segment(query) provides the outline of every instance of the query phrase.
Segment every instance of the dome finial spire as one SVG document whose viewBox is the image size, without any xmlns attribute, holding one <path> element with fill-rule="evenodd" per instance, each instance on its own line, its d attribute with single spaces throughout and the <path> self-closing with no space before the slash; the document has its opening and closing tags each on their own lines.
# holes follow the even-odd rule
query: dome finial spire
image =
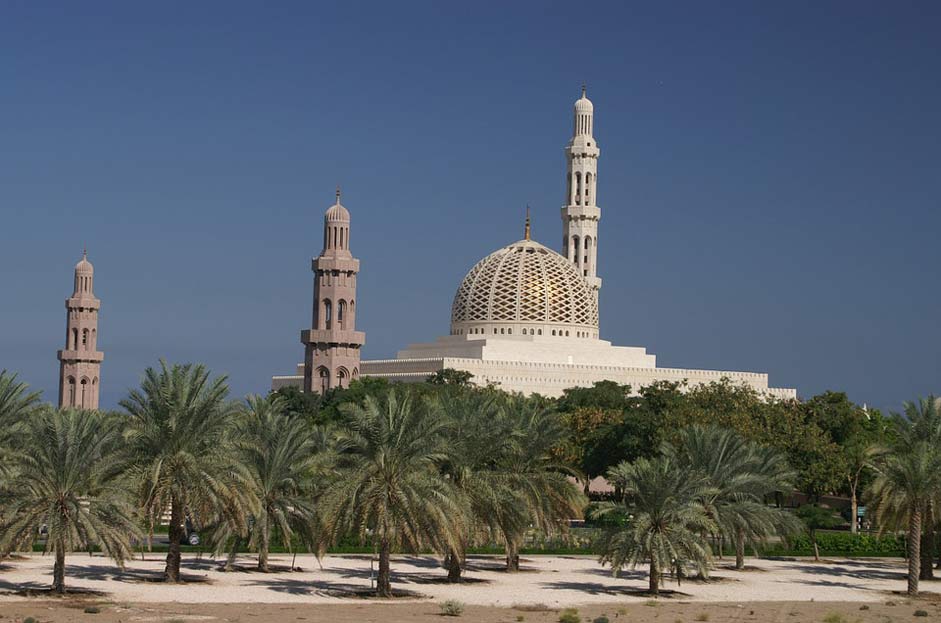
<svg viewBox="0 0 941 623">
<path fill-rule="evenodd" d="M 583 82 L 581 86 L 582 92 L 582 98 L 586 98 L 586 84 L 584 83 Z"/>
<path fill-rule="evenodd" d="M 339 205 L 341 194 L 341 189 L 339 183 L 336 187 L 336 201 Z"/>
<path fill-rule="evenodd" d="M 526 213 L 524 233 L 524 239 L 528 241 L 531 240 L 531 228 L 530 211 L 530 207 L 527 203 L 526 209 Z"/>
</svg>

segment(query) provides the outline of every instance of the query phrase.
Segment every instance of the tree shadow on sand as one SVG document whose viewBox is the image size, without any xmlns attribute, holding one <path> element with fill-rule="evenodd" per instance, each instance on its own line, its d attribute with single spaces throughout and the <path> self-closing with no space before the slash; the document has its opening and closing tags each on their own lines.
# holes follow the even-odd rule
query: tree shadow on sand
<svg viewBox="0 0 941 623">
<path fill-rule="evenodd" d="M 250 585 L 257 586 L 276 592 L 294 595 L 312 595 L 349 598 L 371 599 L 376 598 L 375 590 L 363 585 L 346 583 L 316 580 L 300 580 L 283 578 L 259 579 L 251 581 Z M 417 599 L 427 597 L 414 591 L 399 589 L 393 589 L 393 597 Z"/>
<path fill-rule="evenodd" d="M 590 582 L 558 581 L 554 582 L 543 582 L 539 585 L 554 590 L 573 590 L 592 595 L 643 597 L 656 597 L 647 589 L 618 585 L 608 585 Z M 658 596 L 665 599 L 689 597 L 692 595 L 677 590 L 661 589 Z"/>
</svg>

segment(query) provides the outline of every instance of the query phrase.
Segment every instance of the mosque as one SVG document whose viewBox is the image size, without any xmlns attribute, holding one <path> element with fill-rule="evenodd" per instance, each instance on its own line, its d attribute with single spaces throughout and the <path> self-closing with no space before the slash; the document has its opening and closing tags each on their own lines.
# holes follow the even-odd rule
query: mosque
<svg viewBox="0 0 941 623">
<path fill-rule="evenodd" d="M 726 379 L 777 398 L 796 398 L 796 389 L 770 387 L 767 373 L 666 368 L 656 366 L 656 357 L 641 347 L 616 346 L 600 338 L 598 299 L 602 283 L 598 273 L 600 207 L 596 204 L 597 173 L 600 150 L 593 133 L 594 108 L 584 89 L 574 106 L 573 136 L 566 146 L 565 201 L 561 209 L 562 241 L 561 254 L 531 239 L 528 213 L 523 238 L 489 254 L 472 267 L 457 287 L 451 310 L 450 334 L 428 343 L 411 344 L 397 353 L 395 359 L 359 360 L 366 334 L 355 330 L 356 277 L 360 262 L 350 252 L 350 212 L 337 199 L 324 216 L 324 251 L 313 260 L 314 298 L 311 328 L 300 333 L 306 356 L 293 375 L 272 377 L 272 390 L 289 385 L 321 393 L 333 387 L 342 387 L 362 375 L 398 382 L 420 382 L 444 368 L 469 372 L 477 385 L 493 384 L 507 391 L 558 397 L 567 388 L 590 385 L 606 379 L 637 388 L 659 381 L 684 381 L 691 385 Z"/>
</svg>

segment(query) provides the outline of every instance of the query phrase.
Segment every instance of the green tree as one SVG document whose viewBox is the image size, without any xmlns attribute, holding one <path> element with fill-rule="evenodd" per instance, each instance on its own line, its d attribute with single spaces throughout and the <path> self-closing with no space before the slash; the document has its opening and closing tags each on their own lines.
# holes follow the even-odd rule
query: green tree
<svg viewBox="0 0 941 623">
<path fill-rule="evenodd" d="M 664 444 L 663 453 L 677 464 L 706 477 L 708 486 L 702 502 L 707 515 L 716 522 L 722 536 L 735 544 L 737 570 L 743 568 L 745 548 L 748 543 L 754 547 L 765 544 L 769 537 L 798 531 L 800 523 L 790 513 L 767 504 L 765 499 L 773 494 L 790 490 L 794 475 L 782 453 L 749 441 L 730 429 L 708 426 L 693 426 L 682 430 L 674 444 Z"/>
<path fill-rule="evenodd" d="M 877 475 L 870 489 L 870 496 L 880 530 L 888 528 L 906 526 L 908 534 L 909 572 L 908 590 L 910 594 L 918 594 L 918 579 L 932 579 L 932 554 L 938 509 L 941 504 L 941 401 L 933 396 L 916 401 L 904 403 L 904 414 L 893 414 L 894 431 L 893 440 L 882 460 L 877 463 L 875 470 Z"/>
<path fill-rule="evenodd" d="M 284 413 L 292 417 L 299 417 L 314 425 L 323 424 L 327 420 L 322 408 L 323 401 L 320 394 L 315 392 L 306 393 L 294 386 L 285 386 L 271 392 L 269 395 L 282 400 L 284 404 Z"/>
<path fill-rule="evenodd" d="M 814 551 L 814 559 L 819 562 L 819 549 L 817 541 L 817 530 L 834 528 L 841 525 L 842 521 L 832 509 L 827 508 L 814 504 L 808 504 L 800 507 L 797 511 L 797 516 L 804 524 L 810 536 Z"/>
<path fill-rule="evenodd" d="M 346 534 L 355 534 L 361 538 L 374 537 L 379 549 L 379 572 L 377 580 L 377 596 L 391 597 L 390 557 L 394 547 L 415 551 L 426 546 L 443 553 L 460 550 L 466 513 L 452 484 L 442 476 L 441 466 L 447 459 L 446 421 L 433 415 L 423 404 L 413 402 L 409 392 L 392 389 L 379 396 L 367 395 L 362 405 L 347 403 L 343 408 L 345 417 L 340 442 L 343 448 L 338 463 L 338 475 L 325 489 L 319 500 L 318 510 L 321 524 L 321 552 L 328 543 Z"/>
<path fill-rule="evenodd" d="M 17 375 L 4 370 L 0 370 L 0 480 L 7 473 L 12 461 L 11 453 L 13 448 L 21 444 L 16 440 L 17 435 L 30 413 L 37 407 L 40 396 L 40 392 L 30 392 L 27 384 L 17 380 Z"/>
<path fill-rule="evenodd" d="M 248 483 L 254 496 L 259 500 L 258 510 L 250 522 L 249 545 L 258 551 L 258 571 L 269 572 L 268 556 L 272 534 L 279 534 L 281 543 L 286 548 L 291 547 L 293 538 L 298 535 L 307 543 L 311 543 L 311 527 L 315 517 L 312 490 L 312 478 L 316 475 L 325 475 L 327 468 L 326 457 L 327 451 L 326 438 L 320 431 L 312 429 L 304 419 L 285 415 L 286 401 L 273 394 L 267 397 L 249 396 L 246 402 L 246 409 L 239 420 L 240 436 L 238 440 L 239 460 L 248 472 Z"/>
<path fill-rule="evenodd" d="M 159 369 L 147 368 L 140 389 L 133 390 L 120 403 L 129 416 L 125 425 L 125 446 L 128 475 L 136 492 L 139 507 L 152 532 L 166 510 L 170 510 L 169 545 L 164 576 L 167 582 L 180 582 L 181 541 L 185 535 L 185 521 L 188 517 L 197 526 L 226 522 L 245 531 L 247 515 L 257 510 L 257 500 L 252 497 L 248 474 L 237 460 L 233 424 L 239 406 L 227 400 L 229 390 L 224 376 L 210 379 L 210 372 L 200 364 L 168 365 L 161 359 Z"/>
<path fill-rule="evenodd" d="M 434 373 L 427 379 L 427 383 L 434 385 L 454 385 L 462 387 L 470 386 L 472 383 L 473 374 L 469 372 L 450 368 L 445 368 Z"/>
<path fill-rule="evenodd" d="M 0 552 L 7 554 L 20 548 L 30 548 L 41 528 L 46 527 L 45 552 L 53 552 L 54 560 L 52 591 L 60 594 L 65 592 L 65 555 L 76 550 L 88 551 L 97 545 L 120 566 L 133 554 L 129 541 L 137 532 L 131 511 L 115 481 L 118 474 L 116 454 L 117 442 L 116 426 L 94 411 L 57 411 L 47 408 L 32 414 L 24 423 L 21 449 L 12 456 L 11 469 L 15 476 L 0 491 L 0 508 L 4 509 L 0 522 Z"/>
<path fill-rule="evenodd" d="M 565 426 L 554 410 L 517 396 L 509 396 L 503 400 L 503 412 L 509 420 L 513 443 L 508 446 L 509 452 L 499 459 L 500 470 L 506 475 L 503 485 L 507 492 L 491 510 L 498 524 L 505 543 L 507 567 L 510 572 L 519 570 L 519 551 L 526 531 L 530 523 L 549 535 L 567 520 L 580 517 L 587 500 L 569 478 L 574 472 L 564 463 L 558 461 L 554 450 L 566 436 Z M 523 509 L 526 524 L 519 523 L 517 509 Z"/>
<path fill-rule="evenodd" d="M 653 595 L 658 595 L 662 573 L 672 569 L 682 575 L 688 566 L 694 566 L 703 577 L 707 576 L 711 555 L 708 543 L 702 535 L 714 532 L 718 527 L 707 514 L 700 501 L 710 493 L 706 477 L 682 467 L 668 457 L 658 457 L 653 459 L 640 459 L 633 463 L 622 463 L 608 471 L 607 479 L 623 493 L 622 501 L 601 503 L 591 514 L 597 518 L 614 515 L 626 518 L 605 530 L 598 544 L 601 552 L 600 563 L 611 565 L 615 575 L 625 566 L 635 567 L 640 562 L 649 561 L 649 590 Z"/>
</svg>

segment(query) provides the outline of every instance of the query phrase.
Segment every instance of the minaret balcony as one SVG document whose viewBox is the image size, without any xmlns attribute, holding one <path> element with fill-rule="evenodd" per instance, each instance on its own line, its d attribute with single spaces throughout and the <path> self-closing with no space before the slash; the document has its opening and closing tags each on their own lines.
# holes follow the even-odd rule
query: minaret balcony
<svg viewBox="0 0 941 623">
<path fill-rule="evenodd" d="M 319 330 L 315 329 L 308 329 L 301 332 L 301 342 L 305 344 L 315 344 L 319 343 L 334 344 L 344 344 L 362 346 L 365 342 L 365 333 L 360 331 L 349 331 L 338 329 Z"/>
<path fill-rule="evenodd" d="M 59 361 L 77 361 L 95 363 L 99 363 L 103 361 L 104 355 L 102 351 L 79 350 L 59 350 L 57 353 Z"/>
<path fill-rule="evenodd" d="M 597 206 L 588 206 L 572 204 L 561 208 L 563 216 L 571 220 L 593 220 L 598 221 L 601 217 L 601 209 Z"/>
</svg>

